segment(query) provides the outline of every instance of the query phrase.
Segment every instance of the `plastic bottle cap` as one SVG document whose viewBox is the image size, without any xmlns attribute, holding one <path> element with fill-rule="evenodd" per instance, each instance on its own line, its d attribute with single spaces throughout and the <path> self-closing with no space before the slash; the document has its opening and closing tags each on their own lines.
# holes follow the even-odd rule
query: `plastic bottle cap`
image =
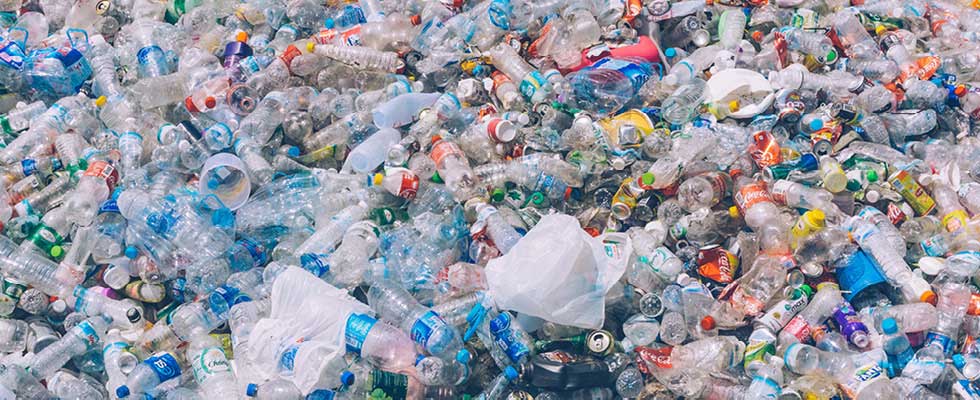
<svg viewBox="0 0 980 400">
<path fill-rule="evenodd" d="M 813 292 L 813 291 L 812 287 L 806 284 L 804 284 L 800 286 L 799 285 L 798 289 L 803 292 L 804 295 L 808 298 L 812 296 Z"/>
<path fill-rule="evenodd" d="M 340 377 L 341 382 L 345 385 L 350 386 L 354 384 L 355 382 L 355 376 L 352 372 L 348 371 L 343 371 Z"/>
<path fill-rule="evenodd" d="M 217 103 L 215 98 L 212 96 L 208 96 L 205 100 L 205 106 L 210 109 L 216 107 Z"/>
<path fill-rule="evenodd" d="M 729 102 L 728 107 L 730 112 L 736 112 L 740 109 L 740 105 L 738 101 L 736 100 L 731 100 L 733 101 Z"/>
<path fill-rule="evenodd" d="M 815 224 L 822 225 L 825 220 L 826 216 L 822 210 L 818 209 L 814 209 L 807 212 L 809 216 L 811 222 Z"/>
<path fill-rule="evenodd" d="M 491 192 L 490 196 L 492 201 L 497 202 L 504 200 L 505 194 L 506 194 L 504 190 L 500 188 L 494 188 Z"/>
<path fill-rule="evenodd" d="M 54 245 L 50 250 L 50 255 L 53 257 L 60 257 L 63 253 L 63 248 L 58 245 Z"/>
<path fill-rule="evenodd" d="M 519 375 L 517 370 L 512 366 L 507 366 L 503 371 L 506 378 L 511 381 L 516 380 Z"/>
<path fill-rule="evenodd" d="M 672 58 L 676 56 L 677 55 L 677 51 L 676 48 L 670 47 L 672 48 L 669 48 L 664 51 L 664 55 L 669 58 Z"/>
<path fill-rule="evenodd" d="M 882 329 L 885 334 L 893 334 L 898 331 L 897 322 L 892 318 L 886 318 L 881 322 Z"/>
<path fill-rule="evenodd" d="M 130 394 L 130 389 L 125 385 L 121 386 L 116 389 L 116 396 L 119 398 L 124 398 L 129 396 Z"/>
<path fill-rule="evenodd" d="M 135 247 L 131 246 L 127 246 L 124 252 L 125 256 L 130 259 L 134 259 L 138 256 L 139 252 L 138 251 Z"/>
<path fill-rule="evenodd" d="M 820 119 L 814 119 L 809 122 L 809 125 L 810 129 L 815 131 L 823 128 L 824 122 Z"/>
<path fill-rule="evenodd" d="M 647 172 L 643 174 L 642 174 L 640 178 L 642 184 L 647 186 L 652 185 L 655 181 L 655 176 L 653 173 Z"/>
<path fill-rule="evenodd" d="M 729 214 L 729 216 L 733 218 L 737 218 L 740 215 L 738 210 L 736 206 L 732 206 L 728 208 Z"/>
<path fill-rule="evenodd" d="M 336 25 L 335 20 L 332 18 L 326 18 L 324 22 L 324 26 L 328 29 L 333 29 Z"/>
<path fill-rule="evenodd" d="M 127 310 L 126 315 L 127 318 L 130 323 L 135 323 L 141 320 L 142 318 L 141 312 L 136 308 L 131 308 Z"/>
<path fill-rule="evenodd" d="M 710 316 L 706 316 L 700 320 L 700 325 L 702 329 L 702 330 L 707 331 L 713 330 L 716 326 L 714 318 Z"/>
<path fill-rule="evenodd" d="M 467 364 L 471 359 L 472 358 L 470 352 L 466 349 L 465 348 L 460 350 L 459 351 L 456 356 L 456 361 L 457 361 L 463 364 Z"/>
<path fill-rule="evenodd" d="M 920 296 L 920 300 L 923 302 L 933 304 L 931 305 L 936 305 L 937 300 L 937 296 L 936 295 L 932 290 L 928 290 Z"/>
<path fill-rule="evenodd" d="M 876 35 L 880 35 L 879 36 L 887 32 L 887 28 L 886 28 L 882 25 L 878 25 L 875 29 L 875 31 Z"/>
<path fill-rule="evenodd" d="M 876 171 L 872 169 L 873 170 L 868 170 L 866 174 L 866 179 L 870 182 L 877 182 L 879 178 L 879 177 Z"/>
<path fill-rule="evenodd" d="M 247 385 L 246 392 L 247 396 L 251 397 L 255 397 L 257 394 L 258 389 L 258 385 L 254 383 L 250 383 Z"/>
<path fill-rule="evenodd" d="M 383 180 L 384 176 L 384 175 L 380 173 L 376 173 L 372 178 L 371 182 L 370 180 L 371 185 L 376 186 L 381 184 Z"/>
<path fill-rule="evenodd" d="M 861 189 L 861 185 L 859 181 L 855 180 L 848 180 L 848 181 L 845 187 L 846 189 L 847 190 L 851 192 L 855 192 Z"/>
<path fill-rule="evenodd" d="M 957 85 L 954 89 L 953 93 L 958 97 L 963 97 L 967 92 L 967 88 L 963 85 Z"/>
<path fill-rule="evenodd" d="M 754 41 L 759 42 L 763 41 L 764 36 L 762 32 L 757 30 L 752 32 L 751 37 Z"/>
<path fill-rule="evenodd" d="M 309 53 L 313 53 L 315 48 L 315 46 L 314 42 L 308 42 L 306 47 L 308 52 Z"/>
<path fill-rule="evenodd" d="M 107 100 L 106 96 L 100 96 L 95 100 L 95 104 L 97 107 L 101 107 L 105 105 L 107 101 Z"/>
<path fill-rule="evenodd" d="M 836 62 L 838 58 L 838 53 L 834 50 L 830 50 L 825 57 L 825 63 L 830 64 Z"/>
<path fill-rule="evenodd" d="M 240 31 L 236 33 L 236 41 L 240 42 L 244 42 L 243 43 L 248 41 L 248 35 L 245 31 Z"/>
<path fill-rule="evenodd" d="M 966 362 L 965 359 L 962 354 L 955 354 L 952 356 L 952 360 L 955 367 L 961 369 L 965 366 Z"/>
<path fill-rule="evenodd" d="M 300 151 L 299 147 L 295 146 L 290 146 L 287 150 L 287 155 L 290 157 L 297 157 L 300 155 Z"/>
</svg>

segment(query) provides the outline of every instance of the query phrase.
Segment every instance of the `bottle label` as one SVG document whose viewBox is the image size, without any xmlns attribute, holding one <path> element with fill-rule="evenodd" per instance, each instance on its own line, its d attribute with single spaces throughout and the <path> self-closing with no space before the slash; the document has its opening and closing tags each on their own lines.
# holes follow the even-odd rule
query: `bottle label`
<svg viewBox="0 0 980 400">
<path fill-rule="evenodd" d="M 282 55 L 279 56 L 280 60 L 285 64 L 288 70 L 292 73 L 290 65 L 292 60 L 302 54 L 302 53 L 296 46 L 291 44 L 284 50 Z"/>
<path fill-rule="evenodd" d="M 775 354 L 775 349 L 774 344 L 766 341 L 750 341 L 750 343 L 746 346 L 743 361 L 744 368 L 748 369 L 751 364 L 758 362 L 765 362 L 766 356 Z"/>
<path fill-rule="evenodd" d="M 20 71 L 23 67 L 26 56 L 20 46 L 15 41 L 8 41 L 0 46 L 0 63 L 15 70 Z"/>
<path fill-rule="evenodd" d="M 960 379 L 953 384 L 952 390 L 956 398 L 971 400 L 976 400 L 980 399 L 980 391 L 975 387 L 973 383 L 966 379 Z"/>
<path fill-rule="evenodd" d="M 225 354 L 221 348 L 217 347 L 209 347 L 202 350 L 194 359 L 192 371 L 195 378 L 199 384 L 204 382 L 211 377 L 223 373 L 230 371 L 230 364 Z"/>
<path fill-rule="evenodd" d="M 934 236 L 923 240 L 919 242 L 919 246 L 925 255 L 933 257 L 945 257 L 946 253 L 949 248 L 947 241 L 942 235 L 934 235 Z"/>
<path fill-rule="evenodd" d="M 808 304 L 808 300 L 806 296 L 802 296 L 796 299 L 785 299 L 777 303 L 766 312 L 763 316 L 759 317 L 756 322 L 774 331 L 778 331 L 785 325 Z"/>
<path fill-rule="evenodd" d="M 76 325 L 80 334 L 82 339 L 85 340 L 86 348 L 91 349 L 98 344 L 100 340 L 99 335 L 95 328 L 91 324 L 89 321 L 85 320 Z"/>
<path fill-rule="evenodd" d="M 376 324 L 377 320 L 367 315 L 361 314 L 351 314 L 346 323 L 345 336 L 346 351 L 354 353 L 360 356 L 364 342 L 373 326 Z"/>
<path fill-rule="evenodd" d="M 237 244 L 246 250 L 253 260 L 253 266 L 258 266 L 266 264 L 268 255 L 265 250 L 264 246 L 262 246 L 254 240 L 246 237 L 238 240 Z"/>
<path fill-rule="evenodd" d="M 911 174 L 902 169 L 889 180 L 896 191 L 898 191 L 918 215 L 928 215 L 935 207 L 935 202 L 931 197 L 915 180 Z"/>
<path fill-rule="evenodd" d="M 327 263 L 326 256 L 312 253 L 308 253 L 300 256 L 301 267 L 318 277 L 322 276 L 330 271 L 330 265 Z"/>
<path fill-rule="evenodd" d="M 299 349 L 299 344 L 294 344 L 289 347 L 282 353 L 278 362 L 278 369 L 281 374 L 288 376 L 292 375 L 295 367 L 295 361 L 296 355 Z"/>
<path fill-rule="evenodd" d="M 105 161 L 99 160 L 91 163 L 85 171 L 83 176 L 97 177 L 105 181 L 110 193 L 113 191 L 119 180 L 119 173 L 114 166 Z"/>
<path fill-rule="evenodd" d="M 410 200 L 414 199 L 418 190 L 420 182 L 418 176 L 413 173 L 404 173 L 399 175 L 401 175 L 401 179 L 397 196 Z"/>
<path fill-rule="evenodd" d="M 144 363 L 150 367 L 157 376 L 160 382 L 164 382 L 177 377 L 181 375 L 181 369 L 179 364 L 172 354 L 165 352 L 163 353 L 159 353 L 145 360 Z"/>
<path fill-rule="evenodd" d="M 430 310 L 421 316 L 413 325 L 411 329 L 411 338 L 417 343 L 425 347 L 430 336 L 438 329 L 447 324 L 435 312 Z"/>
<path fill-rule="evenodd" d="M 432 159 L 436 166 L 440 166 L 445 158 L 450 155 L 458 155 L 463 154 L 461 150 L 455 143 L 446 141 L 440 141 L 433 146 L 430 153 L 430 158 Z"/>
<path fill-rule="evenodd" d="M 504 312 L 499 314 L 498 316 L 489 322 L 489 329 L 498 348 L 504 352 L 512 362 L 518 363 L 526 356 L 530 353 L 528 347 L 520 341 L 517 334 L 512 328 L 512 318 L 509 313 Z"/>
<path fill-rule="evenodd" d="M 926 345 L 937 345 L 941 347 L 946 355 L 949 356 L 951 355 L 956 344 L 955 340 L 954 340 L 948 336 L 935 332 L 929 332 L 926 337 Z"/>
<path fill-rule="evenodd" d="M 878 363 L 874 363 L 858 367 L 841 388 L 849 398 L 859 398 L 858 396 L 864 389 L 869 387 L 875 382 L 881 379 L 887 379 L 884 369 Z"/>
<path fill-rule="evenodd" d="M 764 182 L 754 182 L 746 185 L 740 188 L 734 195 L 734 202 L 740 213 L 744 216 L 747 210 L 756 204 L 764 202 L 773 202 L 773 199 Z"/>
<path fill-rule="evenodd" d="M 488 19 L 493 25 L 505 31 L 510 30 L 509 16 L 513 10 L 509 0 L 493 0 L 488 9 Z"/>
<path fill-rule="evenodd" d="M 534 96 L 539 89 L 547 83 L 544 77 L 536 70 L 529 73 L 521 82 L 519 86 L 519 90 L 525 98 L 530 99 Z"/>
<path fill-rule="evenodd" d="M 672 368 L 672 358 L 671 358 L 673 347 L 651 348 L 643 346 L 633 349 L 645 363 L 661 369 L 668 369 Z"/>
<path fill-rule="evenodd" d="M 782 332 L 790 334 L 802 343 L 808 343 L 811 336 L 811 329 L 809 324 L 800 316 L 796 316 L 784 327 Z"/>
<path fill-rule="evenodd" d="M 372 389 L 381 389 L 388 397 L 395 399 L 402 399 L 407 398 L 408 390 L 408 376 L 406 375 L 378 370 L 371 371 L 371 380 L 375 386 Z"/>
<path fill-rule="evenodd" d="M 914 357 L 915 350 L 911 346 L 907 346 L 901 353 L 895 354 L 887 354 L 888 361 L 891 367 L 902 368 L 910 362 Z"/>
<path fill-rule="evenodd" d="M 965 226 L 968 216 L 964 210 L 958 209 L 946 214 L 942 219 L 941 222 L 948 232 L 954 232 Z"/>
<path fill-rule="evenodd" d="M 844 300 L 841 304 L 837 306 L 833 312 L 832 317 L 839 327 L 842 334 L 851 340 L 851 335 L 857 332 L 862 332 L 867 333 L 868 329 L 859 318 L 851 305 L 848 301 Z"/>
</svg>

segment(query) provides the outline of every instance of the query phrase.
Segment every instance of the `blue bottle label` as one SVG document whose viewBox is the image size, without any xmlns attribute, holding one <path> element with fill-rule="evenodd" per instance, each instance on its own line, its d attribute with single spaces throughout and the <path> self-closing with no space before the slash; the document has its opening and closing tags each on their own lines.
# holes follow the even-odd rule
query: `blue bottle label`
<svg viewBox="0 0 980 400">
<path fill-rule="evenodd" d="M 362 314 L 351 314 L 346 323 L 345 336 L 346 349 L 350 352 L 360 355 L 365 340 L 370 330 L 375 324 L 377 320 L 369 316 Z"/>
<path fill-rule="evenodd" d="M 247 238 L 243 238 L 238 241 L 238 245 L 242 246 L 249 254 L 254 261 L 253 266 L 265 265 L 267 259 L 267 255 L 263 246 L 262 246 L 254 240 Z"/>
<path fill-rule="evenodd" d="M 547 83 L 541 73 L 535 70 L 529 73 L 521 82 L 519 86 L 519 89 L 523 96 L 528 99 L 532 98 L 537 91 L 539 89 Z"/>
<path fill-rule="evenodd" d="M 79 50 L 71 48 L 62 48 L 54 52 L 50 56 L 60 61 L 64 68 L 69 87 L 65 88 L 72 93 L 77 93 L 86 80 L 91 76 L 92 72 L 90 65 Z"/>
<path fill-rule="evenodd" d="M 531 352 L 528 347 L 518 339 L 516 334 L 512 328 L 512 318 L 509 313 L 501 313 L 489 322 L 489 329 L 495 343 L 501 351 L 505 353 L 512 362 L 517 363 Z"/>
<path fill-rule="evenodd" d="M 86 348 L 91 349 L 98 344 L 100 340 L 99 335 L 95 328 L 91 324 L 88 320 L 85 320 L 76 325 L 76 328 L 78 328 L 82 339 L 86 340 Z"/>
<path fill-rule="evenodd" d="M 593 67 L 597 69 L 604 69 L 615 70 L 620 72 L 629 79 L 634 90 L 639 90 L 647 81 L 651 76 L 651 71 L 638 64 L 622 60 L 609 58 L 605 58 L 596 63 Z"/>
<path fill-rule="evenodd" d="M 359 6 L 349 5 L 344 7 L 343 11 L 338 21 L 337 21 L 339 26 L 344 27 L 351 26 L 367 22 L 362 9 Z"/>
<path fill-rule="evenodd" d="M 436 329 L 446 324 L 435 312 L 430 310 L 421 316 L 413 325 L 411 331 L 411 338 L 417 343 L 425 347 L 429 338 Z"/>
<path fill-rule="evenodd" d="M 322 276 L 330 271 L 330 267 L 326 260 L 327 255 L 308 253 L 301 255 L 300 259 L 301 267 L 318 277 Z"/>
<path fill-rule="evenodd" d="M 512 6 L 509 0 L 493 0 L 488 10 L 488 18 L 493 25 L 503 30 L 510 30 L 509 16 L 512 12 Z"/>
<path fill-rule="evenodd" d="M 285 375 L 292 375 L 295 367 L 295 358 L 299 348 L 299 344 L 293 344 L 283 352 L 279 359 L 278 366 L 280 373 L 285 373 Z"/>
<path fill-rule="evenodd" d="M 29 176 L 33 174 L 37 171 L 37 164 L 35 160 L 29 158 L 21 161 L 22 169 L 24 175 Z"/>
<path fill-rule="evenodd" d="M 939 345 L 947 356 L 951 355 L 956 344 L 954 340 L 948 336 L 935 332 L 929 332 L 926 337 L 926 345 Z"/>
<path fill-rule="evenodd" d="M 20 46 L 15 41 L 8 41 L 0 46 L 0 64 L 4 65 L 15 70 L 22 70 L 26 56 Z"/>
<path fill-rule="evenodd" d="M 145 360 L 144 363 L 150 367 L 157 376 L 160 382 L 164 382 L 177 377 L 181 375 L 181 369 L 179 363 L 172 354 L 165 352 L 153 356 Z"/>
</svg>

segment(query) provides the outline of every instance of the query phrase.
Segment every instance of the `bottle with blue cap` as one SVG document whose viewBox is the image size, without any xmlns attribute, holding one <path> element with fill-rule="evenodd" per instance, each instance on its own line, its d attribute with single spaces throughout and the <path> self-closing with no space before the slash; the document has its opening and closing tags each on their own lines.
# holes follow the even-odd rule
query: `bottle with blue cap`
<svg viewBox="0 0 980 400">
<path fill-rule="evenodd" d="M 125 384 L 116 388 L 115 394 L 119 399 L 130 398 L 136 398 L 140 395 L 151 391 L 161 384 L 174 379 L 179 379 L 188 366 L 187 360 L 179 354 L 167 351 L 163 351 L 155 354 L 145 360 L 134 368 L 127 377 Z"/>
<path fill-rule="evenodd" d="M 246 396 L 260 400 L 294 400 L 304 398 L 299 389 L 291 381 L 281 378 L 277 378 L 261 384 L 249 383 L 246 388 Z"/>
<path fill-rule="evenodd" d="M 38 380 L 49 376 L 62 367 L 73 357 L 80 355 L 95 348 L 102 342 L 104 338 L 112 319 L 104 314 L 88 318 L 74 326 L 59 340 L 40 351 L 28 364 L 27 368 Z"/>
<path fill-rule="evenodd" d="M 887 356 L 889 376 L 900 376 L 902 370 L 915 354 L 908 338 L 903 331 L 899 331 L 897 321 L 892 318 L 887 318 L 882 321 L 881 326 L 883 334 L 882 339 L 882 347 Z"/>
</svg>

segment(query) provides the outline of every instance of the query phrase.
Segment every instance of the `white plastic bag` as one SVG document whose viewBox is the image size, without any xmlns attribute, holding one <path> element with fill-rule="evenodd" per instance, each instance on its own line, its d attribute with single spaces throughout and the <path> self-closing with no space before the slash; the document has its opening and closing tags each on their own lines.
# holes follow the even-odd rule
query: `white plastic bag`
<svg viewBox="0 0 980 400">
<path fill-rule="evenodd" d="M 585 232 L 574 217 L 560 214 L 553 214 L 544 217 L 506 254 L 490 261 L 486 268 L 486 275 L 490 294 L 499 307 L 536 317 L 559 324 L 594 329 L 600 328 L 604 320 L 604 296 L 611 286 L 623 275 L 631 249 L 631 242 L 626 234 L 616 234 L 604 237 L 605 241 L 592 237 Z"/>
<path fill-rule="evenodd" d="M 353 312 L 374 315 L 369 307 L 349 296 L 346 291 L 334 287 L 301 268 L 289 267 L 278 276 L 273 285 L 271 297 L 271 308 L 269 317 L 258 321 L 250 334 L 247 358 L 257 366 L 253 371 L 264 373 L 258 379 L 270 379 L 275 372 L 292 381 L 305 394 L 310 392 L 323 374 L 335 373 L 343 365 L 345 316 Z"/>
</svg>

